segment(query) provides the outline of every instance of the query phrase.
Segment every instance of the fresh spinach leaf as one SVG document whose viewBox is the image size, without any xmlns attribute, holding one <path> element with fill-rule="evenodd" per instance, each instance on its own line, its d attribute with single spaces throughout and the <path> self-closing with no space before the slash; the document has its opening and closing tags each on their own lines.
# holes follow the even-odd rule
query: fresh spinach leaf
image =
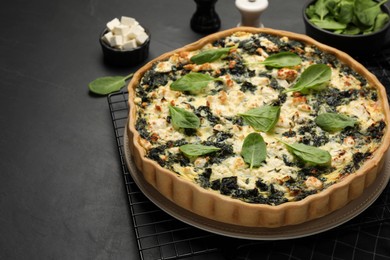
<svg viewBox="0 0 390 260">
<path fill-rule="evenodd" d="M 331 160 L 332 160 L 331 156 L 329 152 L 319 148 L 299 143 L 290 144 L 280 141 L 285 144 L 289 152 L 296 156 L 297 157 L 304 162 L 310 164 L 308 165 L 328 166 L 331 164 Z"/>
<path fill-rule="evenodd" d="M 347 116 L 343 114 L 335 113 L 324 113 L 319 115 L 315 118 L 315 122 L 319 127 L 328 132 L 332 132 L 339 131 L 345 128 L 346 127 L 351 126 L 351 127 L 355 125 L 357 121 L 353 118 Z"/>
<path fill-rule="evenodd" d="M 259 167 L 264 160 L 265 162 L 266 156 L 266 145 L 263 138 L 260 134 L 256 133 L 252 133 L 248 135 L 245 137 L 242 147 L 241 154 L 245 162 L 250 165 L 250 168 L 255 167 Z"/>
<path fill-rule="evenodd" d="M 267 132 L 273 129 L 279 118 L 280 112 L 280 107 L 278 106 L 272 106 L 267 105 L 260 107 L 251 109 L 244 113 L 238 114 L 243 118 L 245 122 L 251 126 L 257 131 Z"/>
<path fill-rule="evenodd" d="M 355 35 L 360 34 L 369 34 L 377 31 L 381 29 L 389 22 L 386 13 L 381 10 L 381 6 L 389 0 L 383 0 L 379 2 L 371 0 L 319 0 L 308 6 L 305 12 L 311 22 L 315 25 L 323 29 L 328 30 L 334 33 L 341 34 Z"/>
<path fill-rule="evenodd" d="M 375 22 L 377 16 L 381 13 L 382 13 L 381 9 L 381 5 L 382 5 L 388 1 L 384 0 L 380 2 L 376 2 L 371 0 L 355 0 L 355 13 L 359 21 L 363 24 L 367 26 L 373 26 Z"/>
<path fill-rule="evenodd" d="M 351 25 L 347 27 L 343 32 L 343 34 L 348 35 L 358 35 L 361 31 L 358 27 Z"/>
<path fill-rule="evenodd" d="M 381 29 L 388 23 L 390 19 L 388 14 L 386 13 L 382 13 L 378 15 L 375 21 L 375 22 L 374 26 L 373 31 L 377 31 Z"/>
<path fill-rule="evenodd" d="M 309 20 L 317 26 L 323 29 L 332 30 L 342 30 L 346 28 L 347 26 L 347 25 L 336 21 L 331 19 L 325 19 L 323 20 L 315 18 L 313 18 Z"/>
<path fill-rule="evenodd" d="M 215 81 L 222 81 L 222 79 L 217 78 L 213 78 L 213 77 L 207 74 L 195 72 L 190 72 L 192 73 L 187 74 L 184 76 L 173 82 L 169 87 L 173 90 L 179 91 L 183 91 L 181 92 L 187 91 L 193 94 L 199 93 L 202 89 L 206 88 L 209 83 Z"/>
<path fill-rule="evenodd" d="M 219 59 L 224 56 L 228 54 L 232 48 L 236 47 L 234 46 L 230 47 L 220 48 L 215 49 L 211 49 L 204 51 L 201 52 L 191 57 L 190 60 L 195 63 L 199 65 L 199 64 L 203 64 L 208 62 L 212 62 Z"/>
<path fill-rule="evenodd" d="M 123 87 L 124 87 L 126 83 L 125 81 L 129 79 L 133 76 L 133 73 L 126 76 L 115 76 L 101 77 L 96 79 L 89 83 L 88 87 L 90 91 L 96 94 L 101 95 L 105 95 L 118 91 Z"/>
<path fill-rule="evenodd" d="M 169 106 L 169 113 L 171 117 L 171 120 L 172 124 L 176 129 L 181 128 L 186 128 L 195 129 L 200 127 L 200 119 L 193 113 L 184 109 L 177 107 L 173 106 Z"/>
<path fill-rule="evenodd" d="M 344 1 L 340 1 L 339 5 L 339 9 L 337 15 L 335 15 L 335 20 L 336 20 L 341 23 L 344 24 L 348 25 L 352 21 L 354 14 L 354 6 L 353 2 Z"/>
<path fill-rule="evenodd" d="M 314 4 L 315 12 L 320 18 L 320 20 L 323 20 L 328 13 L 329 12 L 326 6 L 326 0 L 319 0 Z"/>
<path fill-rule="evenodd" d="M 220 150 L 220 148 L 213 146 L 209 146 L 198 144 L 187 144 L 180 146 L 179 149 L 183 154 L 190 158 L 196 157 L 204 155 Z"/>
<path fill-rule="evenodd" d="M 331 79 L 332 72 L 330 67 L 324 64 L 314 64 L 305 69 L 298 80 L 294 87 L 285 90 L 284 93 L 293 91 L 297 91 L 303 94 L 307 94 L 311 91 L 318 91 L 323 89 L 327 86 Z"/>
</svg>

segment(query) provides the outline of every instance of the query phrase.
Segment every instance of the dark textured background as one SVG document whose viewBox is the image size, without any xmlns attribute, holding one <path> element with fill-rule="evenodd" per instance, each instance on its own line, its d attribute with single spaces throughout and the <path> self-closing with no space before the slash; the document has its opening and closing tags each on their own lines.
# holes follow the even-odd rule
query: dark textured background
<svg viewBox="0 0 390 260">
<path fill-rule="evenodd" d="M 15 0 L 2 3 L 0 10 L 0 165 L 0 259 L 138 259 L 138 251 L 128 207 L 114 134 L 106 98 L 89 94 L 87 84 L 98 76 L 125 75 L 135 71 L 138 67 L 117 69 L 104 64 L 98 38 L 107 21 L 123 15 L 133 17 L 150 30 L 152 36 L 149 59 L 199 39 L 202 35 L 193 32 L 189 25 L 190 19 L 195 10 L 195 3 L 190 0 L 105 0 L 29 1 Z M 266 27 L 304 33 L 301 10 L 305 0 L 270 0 L 270 6 L 261 18 Z M 236 26 L 241 17 L 232 0 L 219 0 L 215 6 L 222 22 L 222 30 Z"/>
</svg>

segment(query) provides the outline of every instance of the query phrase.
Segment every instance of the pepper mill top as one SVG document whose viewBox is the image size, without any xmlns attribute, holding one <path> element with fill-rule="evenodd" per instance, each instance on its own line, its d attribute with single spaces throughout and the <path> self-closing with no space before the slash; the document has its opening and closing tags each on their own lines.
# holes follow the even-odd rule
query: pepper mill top
<svg viewBox="0 0 390 260">
<path fill-rule="evenodd" d="M 206 34 L 215 32 L 219 30 L 221 26 L 221 22 L 219 17 L 215 10 L 215 5 L 218 0 L 194 0 L 197 6 L 196 10 L 191 19 L 190 23 L 191 27 L 195 32 L 202 33 Z"/>
<path fill-rule="evenodd" d="M 265 26 L 261 23 L 260 18 L 261 14 L 265 11 L 268 6 L 268 0 L 236 0 L 235 3 L 236 7 L 237 7 L 241 14 L 241 22 L 237 25 L 240 26 L 263 27 Z"/>
</svg>

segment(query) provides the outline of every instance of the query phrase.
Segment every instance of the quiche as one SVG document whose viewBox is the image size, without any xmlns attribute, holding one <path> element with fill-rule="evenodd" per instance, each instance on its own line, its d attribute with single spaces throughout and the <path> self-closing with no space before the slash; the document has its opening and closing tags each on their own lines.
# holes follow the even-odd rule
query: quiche
<svg viewBox="0 0 390 260">
<path fill-rule="evenodd" d="M 128 86 L 130 111 L 128 125 L 129 147 L 135 163 L 144 180 L 165 197 L 184 209 L 206 218 L 225 223 L 242 226 L 271 228 L 298 224 L 330 214 L 360 196 L 366 187 L 372 184 L 381 171 L 385 154 L 389 145 L 389 108 L 385 90 L 377 78 L 356 61 L 346 54 L 303 35 L 273 29 L 238 27 L 210 35 L 194 43 L 165 54 L 151 61 L 137 71 Z"/>
</svg>

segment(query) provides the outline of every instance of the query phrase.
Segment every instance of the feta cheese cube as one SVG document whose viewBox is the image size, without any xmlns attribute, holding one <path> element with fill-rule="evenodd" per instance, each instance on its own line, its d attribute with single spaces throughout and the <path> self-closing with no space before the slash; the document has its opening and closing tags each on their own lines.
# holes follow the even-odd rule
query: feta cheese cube
<svg viewBox="0 0 390 260">
<path fill-rule="evenodd" d="M 138 24 L 139 25 L 135 25 L 135 27 L 136 27 L 138 31 L 143 31 L 144 33 L 145 30 L 142 26 Z"/>
<path fill-rule="evenodd" d="M 122 16 L 120 22 L 122 23 L 120 24 L 127 25 L 129 27 L 131 27 L 139 24 L 134 18 L 130 17 Z"/>
<path fill-rule="evenodd" d="M 125 50 L 129 50 L 133 49 L 137 47 L 137 43 L 135 39 L 131 39 L 133 40 L 130 40 L 126 42 L 122 45 L 122 49 Z"/>
<path fill-rule="evenodd" d="M 106 24 L 107 28 L 111 31 L 115 28 L 113 27 L 120 25 L 120 23 L 119 19 L 115 18 Z"/>
<path fill-rule="evenodd" d="M 130 30 L 130 28 L 128 26 L 121 24 L 118 25 L 113 28 L 113 34 L 116 35 L 126 36 Z"/>
<path fill-rule="evenodd" d="M 139 27 L 135 26 L 133 26 L 133 28 L 132 26 L 128 32 L 127 37 L 129 39 L 134 39 L 139 35 L 142 33 L 144 33 L 144 31 L 142 31 Z"/>
<path fill-rule="evenodd" d="M 114 46 L 119 46 L 123 45 L 123 37 L 120 35 L 114 35 L 113 38 L 113 42 Z"/>
<path fill-rule="evenodd" d="M 138 34 L 135 39 L 138 45 L 142 45 L 148 38 L 148 36 L 145 32 L 141 32 L 143 33 Z"/>
<path fill-rule="evenodd" d="M 120 20 L 115 18 L 107 23 L 106 25 L 109 31 L 103 36 L 102 40 L 107 43 L 112 47 L 124 50 L 130 50 L 135 48 L 143 44 L 147 40 L 149 36 L 146 34 L 145 30 L 134 18 L 130 17 L 122 16 Z"/>
<path fill-rule="evenodd" d="M 112 32 L 109 32 L 105 34 L 104 35 L 102 38 L 104 42 L 110 45 L 111 45 L 111 43 L 113 36 Z"/>
</svg>

